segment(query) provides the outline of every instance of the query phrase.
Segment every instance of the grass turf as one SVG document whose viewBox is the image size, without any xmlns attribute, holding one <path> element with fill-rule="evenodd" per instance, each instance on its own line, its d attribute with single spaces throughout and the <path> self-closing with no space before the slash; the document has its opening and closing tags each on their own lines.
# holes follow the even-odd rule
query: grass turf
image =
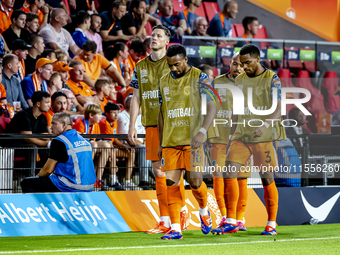
<svg viewBox="0 0 340 255">
<path fill-rule="evenodd" d="M 204 235 L 199 231 L 184 231 L 184 240 L 160 240 L 161 234 L 155 235 L 150 235 L 142 233 L 127 233 L 84 235 L 52 236 L 26 237 L 6 237 L 0 238 L 0 254 L 20 253 L 41 254 L 98 254 L 102 255 L 111 254 L 221 254 L 261 254 L 265 253 L 282 254 L 340 254 L 340 224 L 323 224 L 319 225 L 289 226 L 280 226 L 277 228 L 278 236 L 263 236 L 259 235 L 263 230 L 263 228 L 249 228 L 247 232 L 239 232 L 235 234 L 227 234 L 220 236 L 215 236 L 211 234 Z"/>
</svg>

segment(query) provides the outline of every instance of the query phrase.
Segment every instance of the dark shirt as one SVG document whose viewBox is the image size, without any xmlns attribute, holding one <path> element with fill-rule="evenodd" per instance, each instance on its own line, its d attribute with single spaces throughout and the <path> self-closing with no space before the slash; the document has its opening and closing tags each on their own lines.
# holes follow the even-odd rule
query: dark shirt
<svg viewBox="0 0 340 255">
<path fill-rule="evenodd" d="M 70 8 L 71 14 L 77 15 L 76 14 L 81 10 L 82 10 L 86 11 L 91 10 L 88 6 L 86 0 L 77 0 L 76 3 L 76 9 L 75 9 L 70 6 Z M 88 0 L 90 6 L 92 6 L 92 2 L 93 2 L 92 0 Z M 108 2 L 110 2 L 109 0 Z"/>
<path fill-rule="evenodd" d="M 41 114 L 37 119 L 33 116 L 33 108 L 28 108 L 19 112 L 15 115 L 6 129 L 6 133 L 16 133 L 14 134 L 20 133 L 23 131 L 31 131 L 33 135 L 34 134 L 47 133 L 47 120 L 45 116 L 46 115 Z M 15 143 L 26 143 L 25 140 L 16 140 Z"/>
<path fill-rule="evenodd" d="M 51 143 L 50 154 L 49 158 L 55 160 L 59 163 L 65 163 L 67 162 L 69 157 L 67 151 L 66 147 L 64 143 L 56 139 L 53 139 Z"/>
<path fill-rule="evenodd" d="M 115 20 L 113 19 L 111 13 L 108 11 L 106 11 L 102 13 L 101 12 L 100 16 L 102 19 L 102 25 L 101 30 L 109 31 L 109 33 L 108 34 L 112 36 L 117 36 L 118 32 L 122 30 L 121 24 L 121 20 Z M 108 46 L 112 45 L 116 42 L 122 40 L 117 40 L 115 41 L 103 41 L 103 48 L 104 52 L 105 50 Z"/>
<path fill-rule="evenodd" d="M 25 76 L 29 76 L 29 75 L 33 74 L 33 73 L 35 70 L 35 68 L 37 60 L 41 57 L 39 56 L 38 55 L 36 59 L 34 59 L 28 54 L 25 61 L 24 60 L 25 64 Z"/>
<path fill-rule="evenodd" d="M 30 32 L 25 29 L 21 29 L 20 38 L 14 32 L 12 29 L 11 25 L 7 30 L 3 32 L 2 36 L 3 36 L 6 42 L 6 43 L 10 50 L 12 50 L 11 45 L 13 41 L 17 39 L 21 39 L 25 41 L 27 43 L 28 40 L 31 34 L 30 33 Z"/>
<path fill-rule="evenodd" d="M 11 79 L 6 75 L 4 71 L 2 73 L 2 83 L 6 90 L 7 97 L 7 101 L 8 103 L 13 105 L 13 102 L 16 101 L 20 101 L 21 103 L 21 108 L 23 109 L 28 108 L 28 105 L 24 97 L 24 96 L 19 80 L 14 76 L 11 77 Z"/>
<path fill-rule="evenodd" d="M 142 20 L 140 19 L 135 19 L 131 13 L 128 13 L 122 18 L 121 23 L 123 34 L 128 35 L 132 35 L 129 30 L 130 27 L 135 27 L 136 29 L 136 34 L 141 26 L 142 22 Z"/>
<path fill-rule="evenodd" d="M 61 0 L 45 0 L 45 3 L 50 5 L 51 7 L 56 8 L 62 8 L 60 2 L 61 4 Z M 78 1 L 77 4 L 78 6 Z"/>
</svg>

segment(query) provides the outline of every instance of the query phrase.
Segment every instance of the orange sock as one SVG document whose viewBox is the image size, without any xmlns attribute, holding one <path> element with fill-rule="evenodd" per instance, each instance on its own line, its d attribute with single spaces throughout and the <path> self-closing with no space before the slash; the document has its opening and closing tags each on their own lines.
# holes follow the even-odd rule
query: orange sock
<svg viewBox="0 0 340 255">
<path fill-rule="evenodd" d="M 203 180 L 201 186 L 197 189 L 195 189 L 191 188 L 192 192 L 198 203 L 200 208 L 202 209 L 206 208 L 207 204 L 207 187 L 204 181 Z"/>
<path fill-rule="evenodd" d="M 224 183 L 225 199 L 227 211 L 227 218 L 235 219 L 236 221 L 236 209 L 239 196 L 239 191 L 238 187 L 237 178 L 233 178 L 235 179 L 224 179 Z"/>
<path fill-rule="evenodd" d="M 170 215 L 171 223 L 172 224 L 176 223 L 180 224 L 180 214 L 182 202 L 182 199 L 180 189 L 180 185 L 177 185 L 173 186 L 167 186 L 167 190 L 168 206 Z"/>
<path fill-rule="evenodd" d="M 224 180 L 222 176 L 214 176 L 213 180 L 214 188 L 215 195 L 217 203 L 221 212 L 222 216 L 226 216 L 226 210 L 224 198 Z"/>
<path fill-rule="evenodd" d="M 243 221 L 244 216 L 246 208 L 248 196 L 247 183 L 247 179 L 242 179 L 238 180 L 239 193 L 239 197 L 237 205 L 236 216 L 236 220 L 239 221 Z"/>
<path fill-rule="evenodd" d="M 184 207 L 186 205 L 185 198 L 186 200 L 185 193 L 185 189 L 184 184 L 183 177 L 181 177 L 180 182 L 180 191 L 182 199 L 182 203 L 181 207 Z"/>
<path fill-rule="evenodd" d="M 168 204 L 167 197 L 167 191 L 166 180 L 166 176 L 161 176 L 163 177 L 155 177 L 156 183 L 156 191 L 159 207 L 160 212 L 160 216 L 169 216 Z"/>
<path fill-rule="evenodd" d="M 277 214 L 278 208 L 278 191 L 274 180 L 274 182 L 267 186 L 264 186 L 264 198 L 267 211 L 268 215 L 268 221 L 276 221 Z"/>
</svg>

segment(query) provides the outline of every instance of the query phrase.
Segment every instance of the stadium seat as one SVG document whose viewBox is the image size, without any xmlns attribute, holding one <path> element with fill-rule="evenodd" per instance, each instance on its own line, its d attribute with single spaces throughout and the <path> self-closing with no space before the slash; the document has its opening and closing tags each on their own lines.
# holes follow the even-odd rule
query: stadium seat
<svg viewBox="0 0 340 255">
<path fill-rule="evenodd" d="M 196 8 L 195 13 L 195 14 L 199 16 L 207 18 L 206 17 L 206 12 L 205 12 L 203 4 L 201 4 L 200 7 Z"/>
<path fill-rule="evenodd" d="M 244 33 L 244 29 L 242 24 L 234 24 L 233 27 L 234 28 L 236 33 L 236 37 L 241 37 Z"/>
<path fill-rule="evenodd" d="M 233 23 L 232 28 L 232 37 L 234 38 L 238 37 L 237 34 L 235 25 Z"/>
<path fill-rule="evenodd" d="M 324 98 L 319 89 L 312 85 L 310 79 L 310 77 L 308 71 L 303 70 L 298 72 L 297 77 L 297 86 L 307 89 L 311 93 L 312 97 L 308 103 L 306 103 L 307 109 L 311 112 L 315 114 L 325 114 L 326 112 L 324 104 Z M 300 95 L 300 97 L 305 97 L 305 95 Z"/>
<path fill-rule="evenodd" d="M 218 4 L 215 2 L 203 2 L 203 4 L 205 11 L 206 14 L 209 22 L 210 22 L 215 15 L 220 11 Z"/>
<path fill-rule="evenodd" d="M 338 86 L 337 73 L 333 71 L 328 71 L 324 76 L 322 84 L 321 91 L 324 97 L 326 110 L 330 113 L 333 113 L 340 109 L 340 96 L 334 94 L 338 91 Z"/>
<path fill-rule="evenodd" d="M 4 133 L 6 129 L 6 128 L 10 122 L 11 120 L 11 118 L 0 117 L 0 133 Z"/>
<path fill-rule="evenodd" d="M 184 1 L 182 0 L 174 0 L 172 1 L 173 5 L 173 10 L 177 12 L 184 12 L 182 11 L 186 9 L 186 7 L 184 4 Z"/>
<path fill-rule="evenodd" d="M 147 36 L 151 36 L 152 32 L 152 26 L 150 22 L 147 22 L 146 26 L 145 27 Z"/>
<path fill-rule="evenodd" d="M 265 26 L 261 25 L 260 26 L 255 37 L 253 38 L 260 39 L 268 39 L 268 37 Z"/>
<path fill-rule="evenodd" d="M 291 74 L 289 69 L 280 69 L 278 75 L 281 81 L 282 85 L 282 87 L 295 87 L 291 79 L 292 79 Z M 291 93 L 292 96 L 296 98 L 299 98 L 299 93 Z"/>
<path fill-rule="evenodd" d="M 213 67 L 213 76 L 215 77 L 219 75 L 219 70 L 215 67 Z"/>
</svg>

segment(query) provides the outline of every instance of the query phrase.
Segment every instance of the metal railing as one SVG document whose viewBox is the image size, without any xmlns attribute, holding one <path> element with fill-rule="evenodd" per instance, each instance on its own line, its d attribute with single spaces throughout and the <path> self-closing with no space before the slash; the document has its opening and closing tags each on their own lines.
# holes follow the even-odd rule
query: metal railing
<svg viewBox="0 0 340 255">
<path fill-rule="evenodd" d="M 278 186 L 303 186 L 326 185 L 340 185 L 340 136 L 328 135 L 300 135 L 298 136 L 290 136 L 290 140 L 297 139 L 302 139 L 301 145 L 297 146 L 287 142 L 278 142 L 277 152 L 279 167 L 275 172 L 275 178 Z M 96 153 L 106 153 L 111 156 L 114 151 L 115 155 L 114 159 L 109 157 L 103 164 L 96 164 L 96 171 L 100 170 L 104 173 L 102 177 L 103 183 L 102 188 L 96 190 L 144 190 L 155 189 L 155 180 L 152 171 L 152 166 L 150 161 L 145 160 L 145 147 L 142 146 L 131 149 L 121 148 L 96 148 Z M 0 148 L 0 193 L 21 193 L 20 182 L 23 178 L 36 175 L 44 164 L 49 156 L 49 149 L 45 147 L 39 147 L 28 145 L 30 147 L 10 147 Z M 262 187 L 261 180 L 259 175 L 257 169 L 252 169 L 250 178 L 248 178 L 248 187 L 254 188 L 258 187 Z M 12 135 L 1 134 L 0 139 L 8 139 L 41 138 L 54 137 L 49 135 Z M 126 139 L 128 135 L 84 135 L 84 137 L 101 139 L 106 138 Z M 204 180 L 209 188 L 213 188 L 213 179 L 212 172 L 208 170 L 204 174 Z M 111 181 L 111 174 L 117 171 L 117 180 L 122 186 L 117 185 Z M 125 185 L 125 180 L 131 179 L 134 185 Z M 137 135 L 142 139 L 145 135 Z M 113 164 L 111 160 L 115 160 Z"/>
</svg>

